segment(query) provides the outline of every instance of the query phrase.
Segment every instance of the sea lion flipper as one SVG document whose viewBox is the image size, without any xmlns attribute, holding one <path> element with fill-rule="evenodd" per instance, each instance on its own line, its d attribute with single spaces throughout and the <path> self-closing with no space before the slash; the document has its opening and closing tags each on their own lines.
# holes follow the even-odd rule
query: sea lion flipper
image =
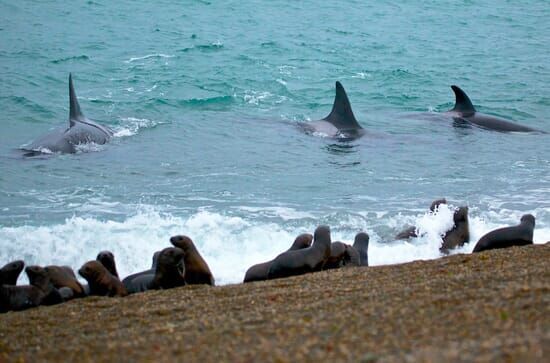
<svg viewBox="0 0 550 363">
<path fill-rule="evenodd" d="M 69 77 L 69 92 L 70 110 L 69 119 L 70 127 L 74 126 L 76 121 L 80 120 L 84 118 L 84 116 L 80 108 L 79 104 L 73 84 L 72 78 L 72 74 L 70 72 Z"/>
<path fill-rule="evenodd" d="M 335 126 L 339 129 L 360 129 L 362 128 L 358 123 L 353 113 L 349 99 L 344 88 L 340 82 L 336 80 L 336 91 L 335 98 L 332 110 L 330 114 L 322 120 L 329 122 Z"/>
<path fill-rule="evenodd" d="M 473 105 L 471 101 L 464 91 L 455 85 L 450 86 L 455 94 L 455 105 L 452 111 L 460 112 L 465 116 L 470 115 L 476 112 L 476 110 Z"/>
</svg>

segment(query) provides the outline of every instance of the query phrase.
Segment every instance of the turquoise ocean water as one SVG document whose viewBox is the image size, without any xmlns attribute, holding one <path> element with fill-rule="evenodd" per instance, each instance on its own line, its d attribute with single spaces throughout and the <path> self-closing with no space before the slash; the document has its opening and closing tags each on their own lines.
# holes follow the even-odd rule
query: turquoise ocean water
<svg viewBox="0 0 550 363">
<path fill-rule="evenodd" d="M 439 236 L 449 225 L 453 206 L 469 205 L 472 242 L 456 252 L 470 252 L 479 237 L 493 228 L 517 223 L 524 212 L 536 215 L 535 243 L 550 240 L 550 136 L 545 134 L 510 134 L 453 127 L 452 121 L 437 114 L 454 105 L 451 83 L 466 90 L 478 110 L 550 132 L 550 4 L 545 1 L 300 1 L 158 1 L 149 3 L 129 1 L 0 1 L 0 264 L 22 257 L 27 263 L 80 265 L 105 248 L 114 251 L 122 275 L 148 267 L 153 252 L 167 245 L 170 235 L 184 233 L 194 238 L 220 284 L 240 281 L 249 265 L 271 258 L 289 246 L 295 236 L 325 222 L 331 226 L 334 240 L 350 241 L 361 229 L 371 234 L 370 263 L 383 264 L 438 257 Z M 109 145 L 86 145 L 78 154 L 29 159 L 19 158 L 16 149 L 51 129 L 68 123 L 68 72 L 72 74 L 83 112 L 91 119 L 114 128 L 116 135 Z M 345 86 L 356 116 L 368 133 L 359 140 L 343 142 L 302 133 L 297 123 L 325 117 L 331 110 L 337 79 Z M 407 242 L 392 242 L 392 236 L 406 224 L 417 224 L 427 236 Z M 434 216 L 425 212 L 433 199 L 446 197 L 451 203 Z"/>
</svg>

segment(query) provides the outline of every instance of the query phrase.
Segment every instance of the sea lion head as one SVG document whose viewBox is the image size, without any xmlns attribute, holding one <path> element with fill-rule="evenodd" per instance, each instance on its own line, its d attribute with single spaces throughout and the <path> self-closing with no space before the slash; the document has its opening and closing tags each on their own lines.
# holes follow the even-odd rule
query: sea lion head
<svg viewBox="0 0 550 363">
<path fill-rule="evenodd" d="M 96 260 L 99 261 L 113 276 L 118 276 L 118 273 L 117 273 L 115 261 L 113 253 L 109 251 L 102 251 L 97 255 Z"/>
<path fill-rule="evenodd" d="M 369 244 L 370 237 L 369 236 L 366 232 L 359 232 L 361 233 L 357 233 L 355 237 L 353 246 L 357 249 L 367 249 Z"/>
<path fill-rule="evenodd" d="M 291 245 L 291 249 L 301 249 L 306 248 L 311 246 L 313 240 L 313 236 L 309 233 L 305 233 L 298 236 L 297 236 L 292 246 Z"/>
<path fill-rule="evenodd" d="M 325 225 L 322 225 L 317 227 L 314 233 L 313 245 L 321 245 L 325 248 L 328 248 L 329 257 L 330 255 L 331 240 L 330 227 Z"/>
<path fill-rule="evenodd" d="M 106 272 L 108 272 L 106 268 L 98 261 L 89 261 L 84 264 L 78 271 L 79 275 L 86 279 L 88 282 L 92 281 L 96 281 Z"/>
<path fill-rule="evenodd" d="M 187 236 L 183 235 L 177 235 L 170 238 L 170 242 L 176 247 L 182 249 L 186 253 L 189 249 L 194 248 L 194 244 L 191 238 Z"/>
<path fill-rule="evenodd" d="M 433 201 L 430 207 L 430 211 L 434 212 L 441 204 L 447 204 L 447 202 L 445 198 L 441 198 Z"/>
<path fill-rule="evenodd" d="M 33 265 L 34 266 L 29 266 L 24 269 L 28 277 L 30 284 L 39 288 L 45 291 L 47 288 L 50 281 L 49 277 L 45 269 L 39 266 Z"/>
<path fill-rule="evenodd" d="M 184 256 L 184 252 L 181 248 L 175 247 L 169 247 L 162 250 L 159 254 L 157 260 L 157 265 L 156 270 L 159 271 L 159 269 L 165 272 L 176 272 L 184 278 L 185 272 Z"/>
<path fill-rule="evenodd" d="M 9 263 L 4 266 L 0 269 L 0 285 L 5 284 L 12 285 L 16 285 L 17 280 L 24 267 L 24 262 L 21 260 L 17 260 Z"/>
<path fill-rule="evenodd" d="M 522 216 L 520 220 L 521 223 L 524 224 L 532 225 L 534 228 L 535 224 L 535 217 L 531 214 L 526 214 Z"/>
<path fill-rule="evenodd" d="M 461 206 L 463 207 L 459 207 L 454 213 L 453 218 L 455 225 L 460 222 L 467 222 L 468 220 L 468 214 L 469 208 L 466 206 Z"/>
</svg>

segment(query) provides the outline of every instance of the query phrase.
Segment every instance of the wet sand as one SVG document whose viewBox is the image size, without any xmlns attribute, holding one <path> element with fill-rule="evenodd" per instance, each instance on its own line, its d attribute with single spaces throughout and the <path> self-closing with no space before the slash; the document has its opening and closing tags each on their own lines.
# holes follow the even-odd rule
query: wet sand
<svg viewBox="0 0 550 363">
<path fill-rule="evenodd" d="M 308 361 L 378 362 L 408 361 L 432 362 L 451 361 L 538 362 L 550 359 L 550 244 L 486 251 L 473 255 L 460 255 L 396 265 L 333 270 L 279 280 L 216 287 L 192 286 L 163 291 L 152 291 L 123 298 L 86 298 L 51 307 L 44 307 L 0 315 L 0 361 L 110 361 L 261 362 L 268 361 L 285 362 Z"/>
</svg>

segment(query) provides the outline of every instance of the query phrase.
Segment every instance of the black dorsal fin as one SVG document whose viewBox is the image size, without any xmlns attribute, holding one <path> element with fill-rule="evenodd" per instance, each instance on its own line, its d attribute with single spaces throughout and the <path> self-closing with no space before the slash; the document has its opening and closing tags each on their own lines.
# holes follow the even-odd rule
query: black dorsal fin
<svg viewBox="0 0 550 363">
<path fill-rule="evenodd" d="M 76 94 L 74 88 L 72 80 L 72 76 L 70 73 L 69 78 L 69 91 L 70 107 L 70 111 L 69 118 L 70 126 L 73 126 L 75 121 L 80 121 L 78 120 L 86 119 L 81 111 Z"/>
<path fill-rule="evenodd" d="M 471 101 L 464 91 L 457 86 L 453 84 L 451 87 L 455 94 L 455 107 L 450 111 L 454 111 L 461 112 L 464 116 L 470 115 L 476 112 L 476 111 Z"/>
<path fill-rule="evenodd" d="M 362 129 L 362 128 L 357 121 L 353 113 L 349 100 L 345 91 L 341 83 L 338 80 L 336 83 L 336 93 L 334 102 L 333 107 L 331 112 L 328 116 L 322 119 L 329 122 L 339 129 Z"/>
</svg>

